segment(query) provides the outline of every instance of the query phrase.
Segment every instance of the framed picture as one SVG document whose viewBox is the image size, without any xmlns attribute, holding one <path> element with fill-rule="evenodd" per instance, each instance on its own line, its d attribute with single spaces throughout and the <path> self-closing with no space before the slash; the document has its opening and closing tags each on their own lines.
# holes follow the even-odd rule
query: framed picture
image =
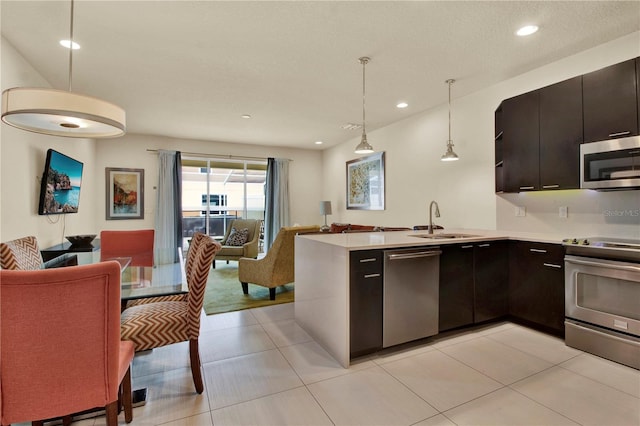
<svg viewBox="0 0 640 426">
<path fill-rule="evenodd" d="M 110 168 L 105 168 L 106 194 L 106 220 L 135 219 L 144 219 L 144 169 Z"/>
<path fill-rule="evenodd" d="M 347 190 L 347 209 L 376 210 L 385 210 L 385 187 L 384 182 L 385 178 L 384 165 L 385 153 L 382 152 L 346 162 Z"/>
</svg>

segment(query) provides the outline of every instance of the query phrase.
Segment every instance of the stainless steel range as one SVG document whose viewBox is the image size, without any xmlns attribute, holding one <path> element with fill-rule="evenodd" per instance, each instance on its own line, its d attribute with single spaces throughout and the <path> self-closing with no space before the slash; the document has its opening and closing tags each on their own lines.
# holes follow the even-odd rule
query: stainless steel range
<svg viewBox="0 0 640 426">
<path fill-rule="evenodd" d="M 640 370 L 640 240 L 599 238 L 569 239 L 563 241 L 566 250 L 565 265 L 565 341 L 568 345 L 635 368 Z"/>
</svg>

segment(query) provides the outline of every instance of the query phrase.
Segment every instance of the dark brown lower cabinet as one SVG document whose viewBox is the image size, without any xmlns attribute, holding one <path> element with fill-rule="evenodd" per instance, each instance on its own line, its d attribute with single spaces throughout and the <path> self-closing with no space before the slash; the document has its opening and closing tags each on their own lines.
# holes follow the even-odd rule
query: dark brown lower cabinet
<svg viewBox="0 0 640 426">
<path fill-rule="evenodd" d="M 442 253 L 440 260 L 439 332 L 499 318 L 508 315 L 508 246 L 506 241 L 488 241 L 479 243 L 441 245 Z"/>
<path fill-rule="evenodd" d="M 488 241 L 474 245 L 474 322 L 478 323 L 503 317 L 508 314 L 508 241 Z"/>
<path fill-rule="evenodd" d="M 439 285 L 439 332 L 444 331 L 468 325 L 473 324 L 473 244 L 456 244 L 454 245 L 441 245 L 442 254 L 440 258 Z"/>
<path fill-rule="evenodd" d="M 382 337 L 383 325 L 382 321 L 383 309 L 383 250 L 364 250 L 350 252 L 350 357 L 353 358 L 382 349 Z"/>
<path fill-rule="evenodd" d="M 564 335 L 564 247 L 560 245 L 518 241 L 512 241 L 510 245 L 509 260 L 509 313 L 515 319 L 554 334 Z"/>
</svg>

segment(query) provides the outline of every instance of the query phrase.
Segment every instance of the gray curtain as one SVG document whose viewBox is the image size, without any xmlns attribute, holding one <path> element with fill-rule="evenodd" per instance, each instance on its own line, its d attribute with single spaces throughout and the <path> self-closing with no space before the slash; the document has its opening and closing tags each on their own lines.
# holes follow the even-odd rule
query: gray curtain
<svg viewBox="0 0 640 426">
<path fill-rule="evenodd" d="M 289 226 L 289 159 L 282 159 L 268 158 L 265 192 L 265 220 L 264 239 L 265 249 L 268 250 L 271 246 L 281 227 Z"/>
<path fill-rule="evenodd" d="M 155 249 L 154 258 L 155 264 L 161 264 L 172 263 L 178 260 L 177 249 L 182 246 L 182 215 L 181 192 L 181 157 L 180 152 L 159 150 L 159 179 L 157 193 L 157 203 L 155 217 L 155 238 L 154 245 Z"/>
</svg>

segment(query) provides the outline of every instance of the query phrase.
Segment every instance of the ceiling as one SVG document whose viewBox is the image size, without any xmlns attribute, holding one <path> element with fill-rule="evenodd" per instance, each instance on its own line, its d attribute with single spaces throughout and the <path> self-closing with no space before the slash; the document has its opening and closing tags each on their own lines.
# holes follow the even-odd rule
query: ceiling
<svg viewBox="0 0 640 426">
<path fill-rule="evenodd" d="M 359 136 L 360 130 L 344 130 L 345 123 L 362 123 L 362 67 L 357 58 L 368 55 L 372 60 L 366 67 L 366 127 L 368 132 L 447 102 L 447 79 L 453 78 L 452 99 L 460 97 L 567 56 L 640 30 L 640 1 L 466 1 L 99 1 L 75 0 L 74 39 L 83 47 L 73 53 L 72 90 L 111 101 L 127 110 L 127 132 L 182 138 L 314 149 L 323 149 Z M 58 41 L 69 36 L 70 1 L 0 1 L 1 33 L 54 88 L 68 89 L 68 50 L 58 45 Z M 515 37 L 514 30 L 530 22 L 540 26 L 539 32 L 527 38 Z M 409 108 L 397 109 L 398 101 L 408 102 Z"/>
</svg>

